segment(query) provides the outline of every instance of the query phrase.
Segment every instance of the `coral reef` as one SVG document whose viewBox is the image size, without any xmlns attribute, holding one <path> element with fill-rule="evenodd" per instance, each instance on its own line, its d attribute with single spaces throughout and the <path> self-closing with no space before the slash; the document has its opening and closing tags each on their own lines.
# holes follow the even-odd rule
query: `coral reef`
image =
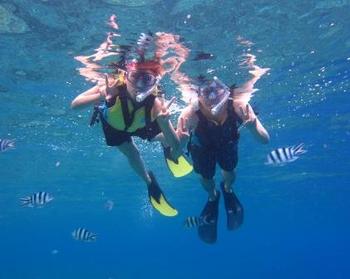
<svg viewBox="0 0 350 279">
<path fill-rule="evenodd" d="M 30 30 L 29 29 L 29 28 L 25 21 L 18 17 L 14 15 L 12 11 L 2 5 L 0 5 L 0 33 L 24 33 Z"/>
</svg>

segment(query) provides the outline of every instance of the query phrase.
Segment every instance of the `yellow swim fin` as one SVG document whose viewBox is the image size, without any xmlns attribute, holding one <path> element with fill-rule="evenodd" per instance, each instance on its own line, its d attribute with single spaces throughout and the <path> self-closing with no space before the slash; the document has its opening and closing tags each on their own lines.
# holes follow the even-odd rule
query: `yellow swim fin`
<svg viewBox="0 0 350 279">
<path fill-rule="evenodd" d="M 178 158 L 179 159 L 174 160 L 171 155 L 170 148 L 171 147 L 164 147 L 163 145 L 163 149 L 166 162 L 169 169 L 175 178 L 176 177 L 182 177 L 192 172 L 193 168 L 193 167 L 183 155 Z"/>
<path fill-rule="evenodd" d="M 170 205 L 162 191 L 159 186 L 152 172 L 149 172 L 149 175 L 152 181 L 152 182 L 148 187 L 148 191 L 149 199 L 153 207 L 163 215 L 165 216 L 172 217 L 177 215 L 178 211 Z"/>
</svg>

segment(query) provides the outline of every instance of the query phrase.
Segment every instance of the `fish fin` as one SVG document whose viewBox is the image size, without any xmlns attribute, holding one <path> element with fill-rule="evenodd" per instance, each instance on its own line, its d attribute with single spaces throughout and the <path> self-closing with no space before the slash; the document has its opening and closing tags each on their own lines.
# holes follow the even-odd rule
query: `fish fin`
<svg viewBox="0 0 350 279">
<path fill-rule="evenodd" d="M 290 159 L 283 164 L 285 164 L 293 162 L 297 160 L 298 159 L 300 158 L 298 156 L 294 156 L 292 157 L 294 158 Z"/>
<path fill-rule="evenodd" d="M 304 148 L 304 144 L 302 143 L 300 144 L 292 147 L 293 153 L 295 155 L 299 155 L 303 154 L 307 152 L 308 151 L 302 148 Z"/>
<path fill-rule="evenodd" d="M 12 140 L 9 142 L 9 146 L 12 148 L 15 148 L 15 140 L 16 139 Z"/>
<path fill-rule="evenodd" d="M 97 236 L 98 235 L 95 234 L 91 235 L 89 239 L 90 239 L 91 243 L 92 242 L 96 241 L 97 237 Z"/>
<path fill-rule="evenodd" d="M 31 202 L 30 198 L 20 198 L 20 202 L 22 207 L 31 207 Z"/>
</svg>

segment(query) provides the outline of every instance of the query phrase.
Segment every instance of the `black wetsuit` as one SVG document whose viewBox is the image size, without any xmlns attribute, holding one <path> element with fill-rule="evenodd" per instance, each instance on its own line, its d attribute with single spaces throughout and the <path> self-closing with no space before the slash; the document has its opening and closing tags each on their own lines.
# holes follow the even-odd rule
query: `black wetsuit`
<svg viewBox="0 0 350 279">
<path fill-rule="evenodd" d="M 156 120 L 151 121 L 151 112 L 156 96 L 150 95 L 143 101 L 139 103 L 134 102 L 128 95 L 127 90 L 125 85 L 121 85 L 123 86 L 118 87 L 118 95 L 120 99 L 125 126 L 124 131 L 118 130 L 114 128 L 105 120 L 102 111 L 100 114 L 100 118 L 102 125 L 107 145 L 112 146 L 118 146 L 125 142 L 131 142 L 131 137 L 134 136 L 141 137 L 139 138 L 150 140 L 154 137 L 161 132 L 160 128 Z M 127 132 L 127 129 L 132 125 L 134 116 L 133 113 L 141 107 L 145 107 L 145 127 L 140 128 L 133 132 Z M 106 104 L 107 108 L 112 107 L 115 103 L 117 97 L 110 99 Z M 127 101 L 132 100 L 134 106 L 133 111 L 129 111 Z"/>
<path fill-rule="evenodd" d="M 196 113 L 199 121 L 195 130 L 191 135 L 191 139 L 189 145 L 189 149 L 193 162 L 194 170 L 205 178 L 208 179 L 212 179 L 215 174 L 216 163 L 218 163 L 221 168 L 226 171 L 231 171 L 236 167 L 238 160 L 238 154 L 237 149 L 239 137 L 238 127 L 242 122 L 238 115 L 234 112 L 232 100 L 229 100 L 227 107 L 227 118 L 222 125 L 217 125 L 213 122 L 207 119 L 199 109 Z"/>
</svg>

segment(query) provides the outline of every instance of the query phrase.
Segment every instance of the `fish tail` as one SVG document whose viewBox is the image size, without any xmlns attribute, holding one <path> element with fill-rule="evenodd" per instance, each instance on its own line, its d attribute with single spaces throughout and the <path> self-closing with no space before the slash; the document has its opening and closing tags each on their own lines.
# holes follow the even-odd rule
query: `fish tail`
<svg viewBox="0 0 350 279">
<path fill-rule="evenodd" d="M 299 155 L 303 154 L 307 152 L 307 150 L 303 149 L 304 147 L 304 143 L 300 143 L 299 145 L 295 146 L 291 149 L 293 149 L 293 154 L 295 155 Z"/>
<path fill-rule="evenodd" d="M 8 144 L 9 147 L 14 148 L 15 148 L 15 139 L 11 140 L 10 140 Z"/>
<path fill-rule="evenodd" d="M 27 197 L 23 198 L 20 199 L 21 205 L 23 207 L 30 206 L 31 204 L 31 199 Z"/>
<path fill-rule="evenodd" d="M 90 238 L 89 236 L 90 241 L 96 241 L 97 237 L 97 235 L 95 234 L 91 234 Z"/>
</svg>

